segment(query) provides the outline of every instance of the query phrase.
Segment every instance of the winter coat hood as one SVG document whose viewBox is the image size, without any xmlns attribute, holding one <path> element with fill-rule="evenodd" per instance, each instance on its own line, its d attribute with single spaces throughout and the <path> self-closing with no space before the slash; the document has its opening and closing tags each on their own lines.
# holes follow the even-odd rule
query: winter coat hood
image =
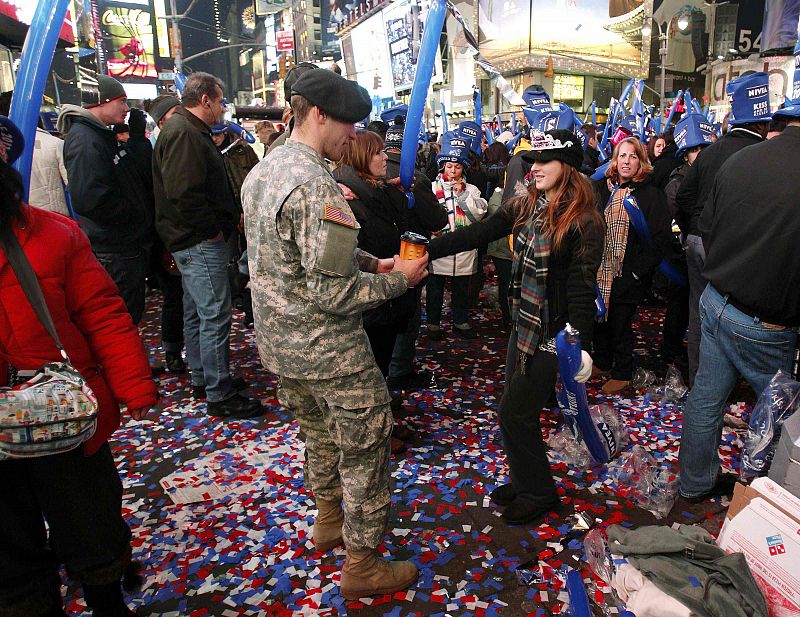
<svg viewBox="0 0 800 617">
<path fill-rule="evenodd" d="M 105 125 L 93 114 L 89 111 L 79 106 L 68 104 L 64 104 L 57 120 L 57 129 L 62 135 L 66 135 L 75 121 L 79 119 L 97 128 L 107 130 L 112 130 Z"/>
</svg>

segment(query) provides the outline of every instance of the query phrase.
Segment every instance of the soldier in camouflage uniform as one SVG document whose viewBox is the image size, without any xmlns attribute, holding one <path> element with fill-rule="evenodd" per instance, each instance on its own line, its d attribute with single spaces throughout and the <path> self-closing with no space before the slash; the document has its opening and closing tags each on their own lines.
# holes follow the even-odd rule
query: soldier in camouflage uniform
<svg viewBox="0 0 800 617">
<path fill-rule="evenodd" d="M 342 570 L 341 589 L 348 599 L 406 589 L 419 575 L 412 562 L 384 561 L 375 550 L 384 538 L 391 501 L 389 486 L 389 438 L 392 426 L 389 392 L 374 359 L 361 320 L 362 312 L 401 295 L 425 276 L 427 258 L 407 262 L 398 258 L 381 260 L 357 249 L 358 224 L 324 160 L 338 160 L 355 136 L 353 123 L 369 114 L 372 102 L 363 88 L 325 69 L 305 73 L 293 87 L 292 107 L 295 111 L 295 129 L 287 143 L 271 152 L 249 174 L 242 188 L 257 342 L 264 367 L 281 376 L 280 399 L 293 410 L 306 439 L 305 481 L 312 490 L 318 509 L 313 535 L 317 549 L 327 551 L 344 541 L 348 556 Z"/>
</svg>

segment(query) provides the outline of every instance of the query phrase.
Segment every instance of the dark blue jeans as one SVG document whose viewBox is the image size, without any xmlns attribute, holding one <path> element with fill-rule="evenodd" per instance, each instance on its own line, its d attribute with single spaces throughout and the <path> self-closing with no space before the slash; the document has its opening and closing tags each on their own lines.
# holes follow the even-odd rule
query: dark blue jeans
<svg viewBox="0 0 800 617">
<path fill-rule="evenodd" d="M 468 290 L 470 276 L 458 276 L 428 275 L 427 280 L 426 304 L 428 324 L 439 325 L 443 306 L 445 282 L 449 279 L 451 283 L 451 304 L 453 325 L 458 324 L 468 323 L 467 307 L 468 303 Z"/>
<path fill-rule="evenodd" d="M 144 313 L 145 307 L 145 288 L 149 257 L 148 251 L 144 249 L 119 253 L 109 253 L 95 252 L 95 256 L 111 277 L 117 286 L 120 294 L 134 323 L 138 325 Z"/>
<path fill-rule="evenodd" d="M 709 283 L 700 299 L 701 339 L 698 371 L 686 405 L 682 430 L 679 459 L 682 496 L 693 497 L 703 495 L 714 487 L 719 470 L 718 448 L 722 433 L 724 405 L 739 376 L 744 376 L 758 397 L 779 369 L 790 370 L 797 341 L 797 329 L 769 325 L 736 309 Z"/>
<path fill-rule="evenodd" d="M 231 319 L 232 315 L 230 282 L 228 276 L 229 248 L 224 239 L 216 242 L 207 241 L 173 253 L 176 263 L 181 273 L 184 292 L 184 330 L 186 357 L 190 367 L 192 385 L 205 385 L 207 401 L 218 402 L 231 397 L 233 393 L 229 368 Z"/>
</svg>

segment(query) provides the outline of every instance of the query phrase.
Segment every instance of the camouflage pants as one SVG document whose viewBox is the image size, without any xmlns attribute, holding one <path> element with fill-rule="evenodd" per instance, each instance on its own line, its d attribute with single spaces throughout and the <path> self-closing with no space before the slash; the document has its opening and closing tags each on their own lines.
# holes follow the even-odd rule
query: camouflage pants
<svg viewBox="0 0 800 617">
<path fill-rule="evenodd" d="M 343 499 L 344 509 L 343 539 L 348 550 L 360 550 L 377 547 L 383 540 L 388 520 L 391 500 L 389 485 L 389 439 L 393 421 L 389 405 L 390 397 L 383 377 L 375 365 L 352 375 L 322 380 L 313 380 L 282 378 L 279 394 L 282 403 L 293 410 L 300 427 L 306 436 L 305 482 L 317 499 L 332 501 Z"/>
</svg>

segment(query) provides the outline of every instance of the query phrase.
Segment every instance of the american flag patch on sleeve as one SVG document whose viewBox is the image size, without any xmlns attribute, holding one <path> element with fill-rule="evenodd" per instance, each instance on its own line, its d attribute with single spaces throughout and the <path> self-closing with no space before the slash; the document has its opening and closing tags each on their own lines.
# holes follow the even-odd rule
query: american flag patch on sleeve
<svg viewBox="0 0 800 617">
<path fill-rule="evenodd" d="M 333 205 L 325 204 L 324 206 L 323 219 L 337 224 L 352 228 L 356 227 L 355 221 L 352 215 Z"/>
</svg>

